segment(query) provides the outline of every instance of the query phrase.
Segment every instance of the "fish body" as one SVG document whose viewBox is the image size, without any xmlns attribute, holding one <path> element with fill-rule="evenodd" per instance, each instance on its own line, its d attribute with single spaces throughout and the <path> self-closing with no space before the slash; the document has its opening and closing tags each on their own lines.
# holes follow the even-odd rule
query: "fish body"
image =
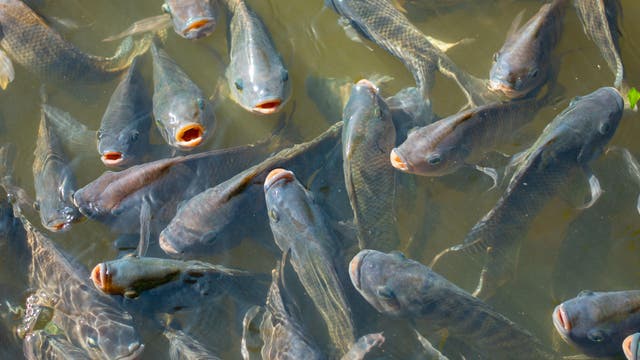
<svg viewBox="0 0 640 360">
<path fill-rule="evenodd" d="M 216 0 L 164 0 L 163 11 L 170 14 L 175 32 L 184 38 L 191 40 L 199 39 L 207 36 L 214 32 L 217 24 L 217 14 L 212 2 Z"/>
<path fill-rule="evenodd" d="M 461 289 L 427 267 L 406 257 L 398 252 L 384 253 L 373 250 L 361 250 L 349 263 L 349 273 L 353 284 L 360 294 L 377 310 L 385 315 L 418 321 L 430 330 L 447 329 L 449 334 L 459 338 L 474 349 L 492 359 L 511 359 L 515 357 L 523 359 L 558 359 L 557 355 L 544 347 L 534 336 L 494 310 L 490 306 Z M 521 351 L 524 347 L 528 351 Z"/>
<path fill-rule="evenodd" d="M 218 360 L 221 359 L 208 350 L 199 342 L 192 337 L 180 330 L 167 329 L 162 333 L 169 341 L 169 358 L 172 360 Z"/>
<path fill-rule="evenodd" d="M 568 0 L 554 0 L 549 3 L 544 4 L 535 15 L 531 18 L 519 29 L 511 29 L 503 46 L 494 56 L 494 62 L 491 69 L 489 86 L 490 90 L 502 93 L 510 98 L 520 98 L 537 91 L 547 80 L 551 72 L 552 52 L 562 35 L 564 17 Z M 516 26 L 519 18 L 511 26 Z"/>
<path fill-rule="evenodd" d="M 180 150 L 190 150 L 198 146 L 209 136 L 213 133 L 216 123 L 215 115 L 213 111 L 213 105 L 200 89 L 164 50 L 160 48 L 154 43 L 151 47 L 153 62 L 154 91 L 153 98 L 153 114 L 159 129 L 167 144 Z"/>
<path fill-rule="evenodd" d="M 481 279 L 475 294 L 482 297 L 489 297 L 499 287 L 513 277 L 518 255 L 520 242 L 530 223 L 544 205 L 556 192 L 561 185 L 566 183 L 577 171 L 583 170 L 589 177 L 590 186 L 595 178 L 589 168 L 589 163 L 598 157 L 615 132 L 621 118 L 624 104 L 619 92 L 615 88 L 604 87 L 584 96 L 575 98 L 543 131 L 533 145 L 518 156 L 514 165 L 515 169 L 506 190 L 496 204 L 470 231 L 465 238 L 463 244 L 449 249 L 457 251 L 464 250 L 471 253 L 488 252 L 489 256 L 481 275 Z M 596 187 L 592 186 L 592 200 L 594 191 Z"/>
<path fill-rule="evenodd" d="M 53 127 L 46 113 L 42 110 L 33 164 L 34 185 L 36 192 L 36 204 L 39 211 L 42 224 L 50 231 L 61 231 L 68 230 L 72 224 L 81 218 L 81 214 L 73 204 L 72 197 L 76 187 L 75 178 L 69 166 L 58 135 Z"/>
<path fill-rule="evenodd" d="M 230 62 L 225 72 L 231 99 L 247 110 L 259 114 L 272 114 L 278 112 L 290 98 L 291 92 L 291 83 L 288 72 L 273 42 L 267 29 L 261 20 L 246 4 L 243 0 L 224 0 L 232 16 L 229 24 L 230 47 L 229 54 Z"/>
<path fill-rule="evenodd" d="M 621 14 L 621 5 L 619 0 L 574 0 L 573 4 L 582 23 L 583 29 L 586 35 L 596 44 L 608 66 L 615 75 L 614 86 L 619 89 L 623 84 L 624 80 L 624 68 L 620 54 L 619 43 L 619 38 L 621 34 L 618 24 L 618 18 Z"/>
<path fill-rule="evenodd" d="M 635 290 L 627 291 L 601 292 L 583 291 L 576 297 L 566 301 L 556 307 L 552 315 L 553 323 L 557 331 L 566 342 L 573 345 L 586 355 L 594 357 L 608 357 L 619 356 L 623 354 L 623 342 L 626 337 L 640 331 L 640 291 Z"/>
<path fill-rule="evenodd" d="M 142 291 L 147 290 L 177 279 L 181 276 L 194 278 L 201 277 L 206 273 L 242 274 L 242 272 L 198 261 L 187 261 L 146 257 L 141 257 L 130 255 L 119 259 L 105 262 L 96 265 L 92 271 L 91 278 L 96 288 L 108 294 L 117 294 L 129 297 L 137 297 Z"/>
<path fill-rule="evenodd" d="M 395 170 L 388 165 L 389 154 L 395 144 L 396 134 L 390 111 L 385 102 L 378 93 L 378 89 L 369 80 L 361 80 L 352 89 L 351 95 L 343 113 L 342 150 L 343 154 L 343 169 L 347 192 L 354 215 L 354 222 L 357 228 L 360 248 L 372 248 L 388 251 L 396 249 L 399 243 L 394 212 L 395 188 Z"/>
<path fill-rule="evenodd" d="M 406 140 L 391 152 L 392 165 L 397 169 L 406 172 L 424 176 L 440 176 L 452 173 L 468 163 L 467 159 L 480 154 L 492 148 L 512 135 L 517 130 L 533 119 L 541 104 L 535 99 L 527 99 L 492 103 L 469 109 L 411 131 Z"/>
<path fill-rule="evenodd" d="M 0 45 L 7 53 L 9 57 L 43 79 L 68 82 L 78 81 L 89 82 L 100 81 L 111 78 L 127 68 L 136 56 L 146 52 L 150 42 L 148 38 L 136 42 L 130 37 L 124 40 L 113 57 L 102 57 L 86 54 L 70 43 L 65 40 L 38 15 L 21 0 L 3 0 L 0 4 L 0 26 L 2 33 L 0 40 Z"/>
<path fill-rule="evenodd" d="M 28 334 L 24 340 L 23 349 L 25 358 L 29 360 L 37 360 L 42 359 L 59 360 L 72 359 L 87 360 L 91 359 L 90 355 L 85 351 L 69 342 L 64 335 L 54 335 L 48 334 L 43 330 L 39 330 Z"/>
<path fill-rule="evenodd" d="M 146 88 L 140 69 L 140 58 L 136 58 L 116 88 L 109 102 L 101 121 L 100 128 L 97 133 L 98 147 L 102 162 L 108 166 L 127 166 L 142 162 L 143 158 L 150 147 L 149 140 L 150 129 L 152 120 L 151 115 L 152 110 L 150 97 Z"/>
</svg>

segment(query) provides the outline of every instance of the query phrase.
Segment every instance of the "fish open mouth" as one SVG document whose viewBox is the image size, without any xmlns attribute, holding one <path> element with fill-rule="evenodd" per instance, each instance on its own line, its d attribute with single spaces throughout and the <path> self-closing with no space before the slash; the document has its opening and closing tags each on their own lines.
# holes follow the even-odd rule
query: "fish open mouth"
<svg viewBox="0 0 640 360">
<path fill-rule="evenodd" d="M 488 85 L 488 89 L 492 92 L 502 94 L 507 97 L 512 99 L 520 97 L 523 95 L 522 92 L 516 90 L 511 86 L 504 83 L 500 81 L 490 80 Z"/>
<path fill-rule="evenodd" d="M 555 327 L 560 336 L 566 341 L 569 342 L 569 334 L 571 330 L 571 323 L 569 318 L 564 310 L 562 305 L 558 305 L 554 310 L 552 316 L 552 320 Z"/>
<path fill-rule="evenodd" d="M 71 225 L 67 222 L 58 222 L 54 223 L 51 223 L 46 226 L 47 229 L 54 232 L 63 232 L 69 230 L 70 226 Z"/>
<path fill-rule="evenodd" d="M 636 359 L 638 354 L 637 355 L 638 347 L 638 342 L 640 339 L 640 333 L 636 333 L 628 336 L 623 340 L 622 347 L 623 351 L 627 359 Z"/>
<path fill-rule="evenodd" d="M 165 235 L 161 233 L 159 237 L 159 244 L 161 248 L 166 254 L 171 255 L 179 255 L 181 252 L 176 249 L 171 243 L 172 242 L 168 241 Z"/>
<path fill-rule="evenodd" d="M 287 182 L 293 181 L 295 179 L 295 175 L 291 171 L 280 168 L 272 170 L 267 176 L 265 180 L 264 185 L 265 190 L 272 186 L 275 183 L 281 180 L 285 180 Z"/>
<path fill-rule="evenodd" d="M 363 260 L 366 256 L 369 253 L 365 251 L 361 251 L 350 261 L 349 266 L 349 274 L 353 284 L 356 289 L 361 289 L 361 271 Z"/>
<path fill-rule="evenodd" d="M 123 156 L 121 152 L 113 151 L 106 151 L 101 157 L 102 162 L 107 166 L 119 166 L 124 160 Z"/>
<path fill-rule="evenodd" d="M 185 38 L 192 39 L 197 39 L 205 36 L 209 33 L 205 30 L 213 30 L 216 24 L 216 22 L 214 18 L 207 17 L 203 18 L 192 19 L 187 23 L 185 28 L 182 30 L 182 34 Z"/>
<path fill-rule="evenodd" d="M 91 273 L 91 279 L 96 287 L 97 288 L 101 290 L 103 289 L 103 286 L 106 279 L 102 270 L 103 268 L 103 263 L 96 265 L 93 269 Z"/>
<path fill-rule="evenodd" d="M 282 103 L 283 102 L 279 99 L 271 99 L 259 103 L 254 106 L 253 111 L 262 114 L 272 114 L 278 111 Z"/>
<path fill-rule="evenodd" d="M 194 123 L 181 127 L 176 134 L 175 138 L 178 146 L 185 148 L 193 148 L 197 146 L 202 142 L 204 133 L 204 129 L 202 125 Z"/>
<path fill-rule="evenodd" d="M 390 161 L 392 166 L 397 169 L 405 172 L 409 171 L 409 167 L 406 163 L 401 157 L 398 152 L 397 149 L 393 149 L 390 153 Z"/>
</svg>

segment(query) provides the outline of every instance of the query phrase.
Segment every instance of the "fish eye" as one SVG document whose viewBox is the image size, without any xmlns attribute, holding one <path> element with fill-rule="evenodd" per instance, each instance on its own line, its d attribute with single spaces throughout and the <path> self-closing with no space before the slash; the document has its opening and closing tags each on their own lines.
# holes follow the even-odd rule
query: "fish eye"
<svg viewBox="0 0 640 360">
<path fill-rule="evenodd" d="M 602 134 L 608 134 L 610 130 L 610 124 L 607 122 L 605 122 L 601 124 L 599 128 L 599 132 Z"/>
<path fill-rule="evenodd" d="M 392 255 L 400 260 L 405 260 L 406 258 L 406 257 L 401 251 L 395 250 L 393 251 L 392 251 L 388 254 Z"/>
<path fill-rule="evenodd" d="M 395 299 L 395 294 L 391 289 L 386 286 L 379 286 L 377 290 L 377 295 L 383 298 L 390 300 Z"/>
<path fill-rule="evenodd" d="M 496 62 L 497 62 L 498 59 L 500 54 L 498 53 L 500 52 L 495 52 L 493 55 L 493 61 Z"/>
<path fill-rule="evenodd" d="M 538 69 L 535 69 L 531 71 L 530 76 L 530 77 L 534 78 L 537 77 L 538 73 Z"/>
<path fill-rule="evenodd" d="M 102 138 L 104 135 L 103 131 L 101 129 L 97 131 L 97 138 L 98 140 L 102 139 Z"/>
<path fill-rule="evenodd" d="M 199 109 L 203 110 L 205 108 L 205 104 L 204 99 L 200 98 L 198 98 L 197 101 L 197 105 Z"/>
<path fill-rule="evenodd" d="M 279 221 L 279 217 L 278 213 L 274 209 L 270 209 L 268 213 L 269 217 L 273 222 L 277 222 Z"/>
<path fill-rule="evenodd" d="M 441 156 L 438 154 L 434 154 L 427 157 L 427 162 L 431 165 L 436 165 L 440 163 L 441 161 Z"/>
<path fill-rule="evenodd" d="M 86 339 L 86 343 L 89 347 L 93 348 L 97 348 L 98 346 L 97 342 L 96 341 L 93 337 L 87 337 Z"/>
<path fill-rule="evenodd" d="M 571 101 L 570 100 L 569 106 L 573 106 L 582 98 L 579 96 L 574 97 Z"/>
<path fill-rule="evenodd" d="M 288 81 L 289 77 L 288 71 L 286 70 L 284 70 L 282 74 L 282 81 L 284 82 Z"/>
<path fill-rule="evenodd" d="M 577 297 L 581 297 L 594 295 L 594 292 L 590 290 L 583 290 L 578 293 Z"/>
<path fill-rule="evenodd" d="M 139 132 L 137 131 L 133 131 L 130 136 L 130 140 L 133 141 L 137 141 L 139 137 Z"/>
<path fill-rule="evenodd" d="M 242 79 L 237 79 L 234 83 L 235 86 L 237 90 L 242 91 L 243 89 L 243 83 Z"/>
<path fill-rule="evenodd" d="M 33 204 L 33 206 L 34 210 L 39 211 L 40 209 L 40 205 L 38 201 L 35 201 Z"/>
<path fill-rule="evenodd" d="M 605 339 L 605 334 L 600 330 L 595 329 L 588 332 L 587 336 L 589 340 L 593 341 L 591 342 L 599 343 L 603 342 Z"/>
<path fill-rule="evenodd" d="M 163 13 L 171 14 L 171 10 L 168 4 L 164 3 L 166 4 L 163 4 L 161 8 Z"/>
</svg>

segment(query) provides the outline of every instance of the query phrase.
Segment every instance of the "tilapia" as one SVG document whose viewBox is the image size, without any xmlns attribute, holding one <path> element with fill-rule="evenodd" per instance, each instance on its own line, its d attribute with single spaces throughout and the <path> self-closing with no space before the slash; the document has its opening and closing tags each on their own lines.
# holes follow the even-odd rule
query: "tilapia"
<svg viewBox="0 0 640 360">
<path fill-rule="evenodd" d="M 192 150 L 208 138 L 214 131 L 216 124 L 215 115 L 213 111 L 213 105 L 201 90 L 166 52 L 154 43 L 151 47 L 151 51 L 153 58 L 153 73 L 154 83 L 153 106 L 153 114 L 159 129 L 167 144 L 180 150 Z"/>
<path fill-rule="evenodd" d="M 422 264 L 407 258 L 400 252 L 383 253 L 373 250 L 361 250 L 349 263 L 349 273 L 353 284 L 360 294 L 378 311 L 388 316 L 407 319 L 430 331 L 446 329 L 451 336 L 458 338 L 483 355 L 493 359 L 559 359 L 560 357 L 544 346 L 534 336 L 494 310 L 489 306 Z"/>
<path fill-rule="evenodd" d="M 140 57 L 134 59 L 126 74 L 119 83 L 111 97 L 101 121 L 100 127 L 97 133 L 98 149 L 103 163 L 108 166 L 127 166 L 142 162 L 144 157 L 150 149 L 149 137 L 152 120 L 151 116 L 152 112 L 151 100 L 140 71 Z"/>
<path fill-rule="evenodd" d="M 582 24 L 585 34 L 596 44 L 608 66 L 615 75 L 614 86 L 619 89 L 623 86 L 625 80 L 623 63 L 620 55 L 619 42 L 619 38 L 621 34 L 618 24 L 618 18 L 621 13 L 621 5 L 619 0 L 574 0 L 573 3 Z"/>
<path fill-rule="evenodd" d="M 180 330 L 167 329 L 162 333 L 169 341 L 169 360 L 219 360 L 220 358 L 207 349 L 199 342 L 192 337 Z"/>
<path fill-rule="evenodd" d="M 315 204 L 312 196 L 300 183 L 291 171 L 276 168 L 270 172 L 264 182 L 265 198 L 272 232 L 276 243 L 283 253 L 290 251 L 290 261 L 300 281 L 324 320 L 328 330 L 334 352 L 340 356 L 346 354 L 355 342 L 355 330 L 350 308 L 338 272 L 341 268 L 339 262 L 339 250 L 335 238 L 330 232 L 321 209 Z"/>
<path fill-rule="evenodd" d="M 229 26 L 230 47 L 229 52 L 230 62 L 225 72 L 231 99 L 247 110 L 257 114 L 272 114 L 281 110 L 291 96 L 291 82 L 288 71 L 283 62 L 273 42 L 267 29 L 261 20 L 246 4 L 244 0 L 223 0 L 231 15 Z"/>
<path fill-rule="evenodd" d="M 501 49 L 494 56 L 494 61 L 490 73 L 489 89 L 503 94 L 510 98 L 521 98 L 538 90 L 548 79 L 552 71 L 552 52 L 562 35 L 564 18 L 569 0 L 554 0 L 541 6 L 538 12 L 521 27 L 517 28 L 522 15 L 521 12 L 516 18 Z"/>
<path fill-rule="evenodd" d="M 573 345 L 585 354 L 594 357 L 608 357 L 619 356 L 623 354 L 623 342 L 626 337 L 640 331 L 640 290 L 631 290 L 627 291 L 601 292 L 583 291 L 576 297 L 566 301 L 556 307 L 552 315 L 553 323 L 557 331 L 566 342 Z"/>
<path fill-rule="evenodd" d="M 81 214 L 73 204 L 72 197 L 76 187 L 75 178 L 62 147 L 59 136 L 51 124 L 47 113 L 42 110 L 33 164 L 34 185 L 36 193 L 36 207 L 39 211 L 42 224 L 50 231 L 65 231 L 69 229 L 72 223 L 79 221 Z"/>
<path fill-rule="evenodd" d="M 395 145 L 396 135 L 390 112 L 385 102 L 378 93 L 378 88 L 368 80 L 360 80 L 352 89 L 351 95 L 343 113 L 342 149 L 345 183 L 354 216 L 354 222 L 357 229 L 360 249 L 371 248 L 389 251 L 397 249 L 399 245 L 399 236 L 397 232 L 394 208 L 395 204 L 396 173 L 388 163 L 389 154 Z"/>
<path fill-rule="evenodd" d="M 24 340 L 23 348 L 25 358 L 29 360 L 37 360 L 41 359 L 60 360 L 70 359 L 87 360 L 91 359 L 90 355 L 84 350 L 74 345 L 63 335 L 52 335 L 47 333 L 43 330 L 38 330 L 26 336 Z"/>
<path fill-rule="evenodd" d="M 526 232 L 530 223 L 548 201 L 572 176 L 581 171 L 588 177 L 591 193 L 591 200 L 583 207 L 589 207 L 595 202 L 602 192 L 598 181 L 591 171 L 589 163 L 599 157 L 605 147 L 614 134 L 622 116 L 624 103 L 619 91 L 610 87 L 604 87 L 584 96 L 574 98 L 566 109 L 554 118 L 531 147 L 515 157 L 512 167 L 515 169 L 506 190 L 493 208 L 472 228 L 465 238 L 463 244 L 454 246 L 437 255 L 432 264 L 447 252 L 465 251 L 472 254 L 486 254 L 487 257 L 474 295 L 484 298 L 492 296 L 497 288 L 509 281 L 514 275 L 519 253 L 520 243 Z"/>
<path fill-rule="evenodd" d="M 2 34 L 0 45 L 4 51 L 0 55 L 0 86 L 4 89 L 13 78 L 13 69 L 11 65 L 11 59 L 46 81 L 75 82 L 88 82 L 103 81 L 111 78 L 127 68 L 136 56 L 146 52 L 150 44 L 150 36 L 134 42 L 130 36 L 124 40 L 113 57 L 103 57 L 86 54 L 66 40 L 46 23 L 47 22 L 20 0 L 3 0 L 0 4 L 0 27 Z"/>
</svg>

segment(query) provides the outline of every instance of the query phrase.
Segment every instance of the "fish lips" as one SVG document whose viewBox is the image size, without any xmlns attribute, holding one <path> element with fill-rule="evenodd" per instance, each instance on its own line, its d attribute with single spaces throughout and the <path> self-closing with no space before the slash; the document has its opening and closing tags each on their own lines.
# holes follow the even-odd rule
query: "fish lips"
<svg viewBox="0 0 640 360">
<path fill-rule="evenodd" d="M 390 162 L 393 167 L 401 171 L 405 172 L 409 172 L 411 171 L 409 163 L 405 161 L 403 156 L 399 150 L 398 148 L 395 148 L 391 150 L 390 155 Z"/>
<path fill-rule="evenodd" d="M 554 326 L 561 337 L 567 342 L 571 342 L 570 338 L 571 324 L 570 320 L 566 312 L 561 304 L 554 309 L 552 316 L 552 319 Z"/>
<path fill-rule="evenodd" d="M 179 32 L 181 36 L 189 40 L 194 40 L 202 38 L 207 36 L 211 34 L 215 29 L 217 24 L 215 18 L 211 17 L 196 17 L 188 20 L 184 25 Z"/>
<path fill-rule="evenodd" d="M 349 275 L 352 282 L 355 288 L 360 292 L 362 288 L 361 277 L 362 266 L 364 262 L 364 258 L 369 254 L 368 250 L 361 251 L 353 257 L 349 264 Z"/>
<path fill-rule="evenodd" d="M 278 168 L 271 171 L 267 176 L 264 183 L 264 191 L 267 192 L 273 185 L 282 181 L 288 182 L 296 180 L 294 173 L 288 170 Z"/>
<path fill-rule="evenodd" d="M 513 99 L 523 97 L 527 93 L 522 91 L 517 90 L 510 85 L 505 83 L 501 81 L 493 79 L 489 81 L 488 88 L 492 92 L 504 95 L 508 98 Z"/>
<path fill-rule="evenodd" d="M 639 355 L 638 350 L 638 344 L 640 340 L 640 333 L 636 333 L 626 337 L 622 344 L 622 348 L 625 355 L 627 359 L 638 359 Z"/>
<path fill-rule="evenodd" d="M 276 98 L 271 98 L 260 101 L 254 105 L 251 111 L 258 114 L 267 115 L 273 114 L 279 111 L 283 106 L 285 102 L 281 98 L 275 97 Z"/>
</svg>

